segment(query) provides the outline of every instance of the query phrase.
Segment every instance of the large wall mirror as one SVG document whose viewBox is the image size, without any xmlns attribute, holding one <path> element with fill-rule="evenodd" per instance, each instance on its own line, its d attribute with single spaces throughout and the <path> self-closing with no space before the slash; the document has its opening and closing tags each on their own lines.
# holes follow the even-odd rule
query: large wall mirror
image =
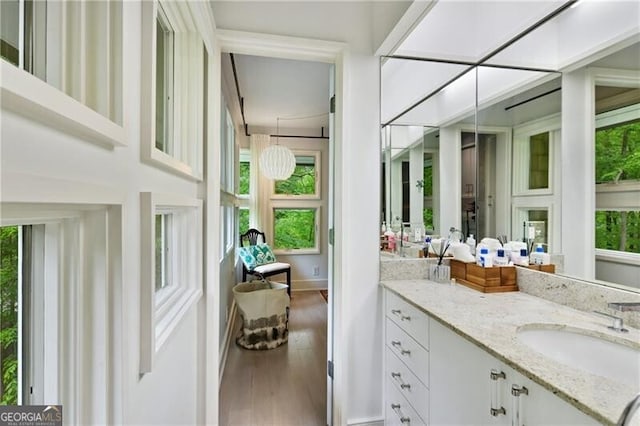
<svg viewBox="0 0 640 426">
<path fill-rule="evenodd" d="M 566 263 L 566 274 L 601 284 L 621 285 L 640 292 L 640 49 L 638 24 L 626 16 L 638 10 L 638 5 L 611 3 L 605 13 L 620 16 L 616 23 L 602 23 L 603 3 L 582 1 L 573 7 L 560 2 L 522 5 L 537 10 L 514 11 L 510 26 L 513 38 L 484 49 L 492 40 L 485 34 L 472 41 L 446 33 L 455 29 L 430 24 L 441 32 L 429 42 L 420 39 L 429 36 L 429 16 L 445 13 L 450 5 L 438 3 L 390 57 L 381 60 L 381 117 L 384 189 L 381 222 L 401 218 L 396 222 L 414 225 L 410 206 L 403 197 L 407 190 L 416 190 L 411 173 L 411 149 L 401 145 L 393 157 L 393 140 L 410 129 L 422 129 L 423 165 L 432 162 L 432 184 L 433 234 L 446 234 L 451 226 L 477 238 L 503 236 L 513 241 L 529 238 L 545 245 L 550 253 L 576 258 L 567 242 L 577 238 L 588 248 L 579 255 L 591 267 L 577 268 L 574 261 Z M 570 236 L 566 230 L 572 214 L 565 192 L 568 188 L 593 203 L 584 203 L 575 214 L 583 224 L 583 234 Z M 566 144 L 582 143 L 576 148 L 593 156 L 594 171 L 572 171 L 572 158 L 567 158 Z M 503 23 L 498 15 L 472 17 L 476 28 L 489 28 Z M 613 40 L 611 33 L 621 36 L 605 48 L 584 35 L 587 29 L 602 33 L 602 39 Z M 543 24 L 528 28 L 519 13 L 538 14 Z M 577 142 L 568 129 L 567 123 L 585 127 Z M 581 102 L 572 97 L 575 92 L 584 97 Z M 563 89 L 563 82 L 568 81 L 574 86 Z M 471 43 L 468 53 L 463 44 Z M 576 90 L 576 78 L 582 85 Z"/>
</svg>

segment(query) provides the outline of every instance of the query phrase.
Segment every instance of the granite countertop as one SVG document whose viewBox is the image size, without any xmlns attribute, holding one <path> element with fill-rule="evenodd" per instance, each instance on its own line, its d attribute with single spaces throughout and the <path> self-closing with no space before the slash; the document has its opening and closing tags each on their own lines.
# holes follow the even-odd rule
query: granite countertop
<svg viewBox="0 0 640 426">
<path fill-rule="evenodd" d="M 576 369 L 554 361 L 537 352 L 519 340 L 516 334 L 519 328 L 533 325 L 545 328 L 576 328 L 587 334 L 601 337 L 640 349 L 640 330 L 627 327 L 630 332 L 624 334 L 608 329 L 609 319 L 575 309 L 520 292 L 485 294 L 460 285 L 438 284 L 426 279 L 381 281 L 381 285 L 439 321 L 444 325 L 532 380 L 549 390 L 599 422 L 615 425 L 626 404 L 640 391 L 640 385 L 635 387 Z M 633 420 L 632 425 L 640 425 L 640 411 Z"/>
</svg>

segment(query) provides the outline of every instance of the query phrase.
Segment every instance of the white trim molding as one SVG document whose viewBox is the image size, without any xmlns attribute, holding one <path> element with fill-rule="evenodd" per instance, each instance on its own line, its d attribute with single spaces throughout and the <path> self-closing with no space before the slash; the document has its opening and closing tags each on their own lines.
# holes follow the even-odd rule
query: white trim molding
<svg viewBox="0 0 640 426">
<path fill-rule="evenodd" d="M 187 312 L 202 297 L 202 200 L 189 198 L 177 195 L 144 192 L 140 194 L 141 264 L 140 315 L 140 360 L 139 373 L 143 374 L 151 372 L 153 368 L 153 359 Z M 155 218 L 156 214 L 169 211 L 172 213 L 171 229 L 173 245 L 168 261 L 172 264 L 172 276 L 176 279 L 167 287 L 156 290 L 156 262 L 155 253 L 156 247 Z"/>
</svg>

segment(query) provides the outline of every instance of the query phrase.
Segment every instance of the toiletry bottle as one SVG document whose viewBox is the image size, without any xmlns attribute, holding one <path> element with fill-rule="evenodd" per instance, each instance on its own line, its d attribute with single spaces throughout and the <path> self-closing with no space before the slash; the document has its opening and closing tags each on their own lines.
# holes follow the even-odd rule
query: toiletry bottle
<svg viewBox="0 0 640 426">
<path fill-rule="evenodd" d="M 542 244 L 537 244 L 536 248 L 534 253 L 531 253 L 530 260 L 530 264 L 541 265 L 546 265 L 550 264 L 550 255 L 547 253 L 545 253 Z"/>
<path fill-rule="evenodd" d="M 505 250 L 503 249 L 498 249 L 497 252 L 496 256 L 493 260 L 494 265 L 497 266 L 507 266 L 509 263 L 509 259 L 505 255 Z"/>
<path fill-rule="evenodd" d="M 466 244 L 470 247 L 472 256 L 473 255 L 475 255 L 476 251 L 476 242 L 472 233 L 466 240 Z"/>
<path fill-rule="evenodd" d="M 383 234 L 384 235 L 387 230 L 386 223 L 387 222 L 383 221 L 381 227 L 381 234 Z"/>
<path fill-rule="evenodd" d="M 529 264 L 529 259 L 527 255 L 527 250 L 523 248 L 523 249 L 520 250 L 520 256 L 519 256 L 517 264 L 523 266 L 528 266 Z"/>
<path fill-rule="evenodd" d="M 492 256 L 489 252 L 489 249 L 487 248 L 481 248 L 478 263 L 479 266 L 484 267 L 493 267 Z"/>
</svg>

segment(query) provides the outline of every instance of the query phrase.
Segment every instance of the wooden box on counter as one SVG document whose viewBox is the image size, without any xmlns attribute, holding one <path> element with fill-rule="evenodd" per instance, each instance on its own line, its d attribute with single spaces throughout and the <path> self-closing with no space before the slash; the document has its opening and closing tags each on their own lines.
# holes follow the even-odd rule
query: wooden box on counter
<svg viewBox="0 0 640 426">
<path fill-rule="evenodd" d="M 517 276 L 515 267 L 511 266 L 491 267 L 487 268 L 481 267 L 472 262 L 467 263 L 452 259 L 450 260 L 451 272 L 451 277 L 456 279 L 457 282 L 461 284 L 482 292 L 488 293 L 499 292 L 517 291 Z"/>
<path fill-rule="evenodd" d="M 547 265 L 531 265 L 527 266 L 527 268 L 539 271 L 550 273 L 555 273 L 555 265 L 553 264 L 549 264 Z"/>
</svg>

